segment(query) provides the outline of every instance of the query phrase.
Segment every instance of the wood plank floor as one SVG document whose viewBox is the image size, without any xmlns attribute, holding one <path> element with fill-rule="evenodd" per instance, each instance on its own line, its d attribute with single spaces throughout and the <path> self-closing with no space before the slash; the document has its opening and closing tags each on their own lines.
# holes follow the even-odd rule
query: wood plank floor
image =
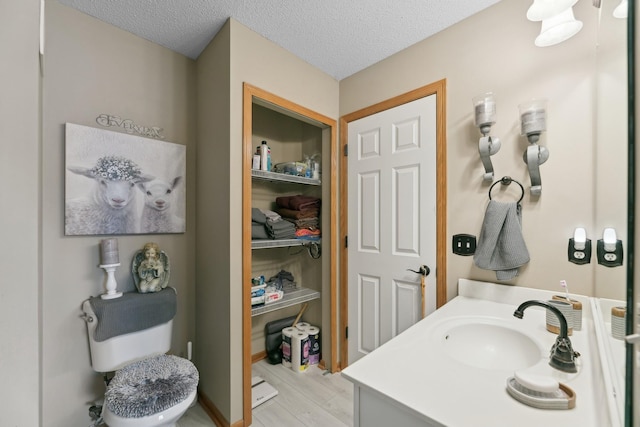
<svg viewBox="0 0 640 427">
<path fill-rule="evenodd" d="M 349 427 L 353 425 L 353 384 L 341 377 L 339 373 L 333 374 L 321 370 L 314 364 L 305 373 L 297 373 L 280 365 L 270 365 L 265 359 L 254 364 L 252 368 L 252 375 L 261 377 L 279 391 L 278 395 L 254 409 L 252 426 L 257 427 Z M 178 423 L 178 427 L 211 427 L 215 425 L 208 417 L 199 404 L 189 410 Z"/>
<path fill-rule="evenodd" d="M 257 407 L 253 411 L 253 427 L 345 427 L 353 425 L 353 385 L 338 373 L 334 374 L 321 370 L 315 365 L 310 366 L 305 373 L 298 373 L 281 365 L 270 365 L 265 359 L 254 364 L 252 370 L 254 376 L 260 376 L 278 390 L 278 395 Z"/>
</svg>

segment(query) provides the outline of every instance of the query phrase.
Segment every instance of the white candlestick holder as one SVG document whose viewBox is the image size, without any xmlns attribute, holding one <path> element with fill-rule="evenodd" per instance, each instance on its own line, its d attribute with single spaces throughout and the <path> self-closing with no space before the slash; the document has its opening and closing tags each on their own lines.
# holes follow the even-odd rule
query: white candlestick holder
<svg viewBox="0 0 640 427">
<path fill-rule="evenodd" d="M 107 278 L 105 284 L 106 293 L 101 295 L 101 299 L 112 299 L 120 297 L 123 295 L 122 292 L 117 292 L 117 283 L 115 277 L 115 271 L 118 266 L 120 266 L 120 262 L 115 264 L 100 265 L 100 268 L 104 269 L 107 274 Z"/>
</svg>

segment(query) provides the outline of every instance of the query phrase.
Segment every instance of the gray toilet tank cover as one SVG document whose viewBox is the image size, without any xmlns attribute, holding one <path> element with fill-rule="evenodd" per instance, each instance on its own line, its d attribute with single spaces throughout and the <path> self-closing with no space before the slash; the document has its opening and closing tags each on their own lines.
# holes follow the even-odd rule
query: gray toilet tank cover
<svg viewBox="0 0 640 427">
<path fill-rule="evenodd" d="M 97 318 L 98 322 L 94 335 L 94 339 L 99 342 L 113 337 L 146 329 L 165 323 L 174 318 L 177 310 L 177 296 L 174 288 L 168 287 L 161 291 L 153 293 L 142 293 L 134 292 L 124 293 L 121 297 L 113 299 L 103 299 L 99 297 L 94 297 L 89 300 Z"/>
</svg>

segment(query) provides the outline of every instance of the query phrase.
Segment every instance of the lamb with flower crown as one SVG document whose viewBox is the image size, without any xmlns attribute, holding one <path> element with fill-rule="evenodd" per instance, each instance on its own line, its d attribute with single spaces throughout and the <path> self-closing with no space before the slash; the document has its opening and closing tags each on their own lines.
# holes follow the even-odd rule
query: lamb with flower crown
<svg viewBox="0 0 640 427">
<path fill-rule="evenodd" d="M 154 177 L 143 173 L 140 167 L 132 160 L 119 156 L 105 156 L 98 159 L 96 165 L 90 168 L 75 166 L 67 167 L 70 172 L 95 180 L 95 185 L 90 197 L 68 200 L 66 204 L 65 221 L 65 235 L 71 235 L 128 234 L 138 232 L 139 218 L 135 210 L 137 205 L 135 201 L 137 194 L 134 187 L 140 183 L 151 181 Z"/>
</svg>

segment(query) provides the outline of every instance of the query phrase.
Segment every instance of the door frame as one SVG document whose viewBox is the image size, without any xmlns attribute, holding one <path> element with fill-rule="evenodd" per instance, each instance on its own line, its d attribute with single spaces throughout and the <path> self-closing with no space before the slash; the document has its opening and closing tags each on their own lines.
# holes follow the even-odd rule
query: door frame
<svg viewBox="0 0 640 427">
<path fill-rule="evenodd" d="M 322 298 L 323 310 L 328 303 L 330 316 L 330 347 L 326 353 L 331 354 L 328 367 L 323 357 L 318 366 L 335 373 L 338 369 L 337 292 L 336 270 L 337 264 L 336 237 L 337 211 L 336 207 L 337 193 L 337 179 L 336 175 L 338 155 L 336 133 L 337 121 L 333 119 L 245 82 L 243 82 L 243 171 L 242 192 L 243 196 L 242 215 L 243 232 L 242 237 L 242 312 L 242 359 L 243 425 L 247 426 L 252 424 L 251 388 L 252 364 L 263 357 L 254 358 L 251 349 L 251 261 L 252 257 L 251 238 L 251 192 L 252 180 L 251 175 L 253 151 L 252 132 L 252 107 L 255 99 L 261 101 L 277 111 L 292 115 L 302 120 L 308 120 L 315 125 L 327 130 L 330 155 L 330 165 L 322 165 L 323 177 L 329 178 L 330 194 L 329 206 L 330 218 L 330 231 L 323 231 L 324 255 L 329 255 L 329 297 L 323 294 Z"/>
<path fill-rule="evenodd" d="M 340 292 L 340 369 L 344 369 L 348 364 L 348 345 L 347 338 L 348 316 L 348 250 L 347 246 L 348 226 L 348 163 L 347 152 L 349 123 L 374 114 L 432 95 L 436 95 L 436 262 L 435 271 L 429 278 L 436 277 L 436 309 L 447 303 L 446 258 L 447 242 L 446 244 L 447 182 L 446 139 L 446 78 L 427 85 L 367 107 L 345 115 L 340 118 L 340 145 L 342 152 L 340 163 L 340 225 Z"/>
</svg>

